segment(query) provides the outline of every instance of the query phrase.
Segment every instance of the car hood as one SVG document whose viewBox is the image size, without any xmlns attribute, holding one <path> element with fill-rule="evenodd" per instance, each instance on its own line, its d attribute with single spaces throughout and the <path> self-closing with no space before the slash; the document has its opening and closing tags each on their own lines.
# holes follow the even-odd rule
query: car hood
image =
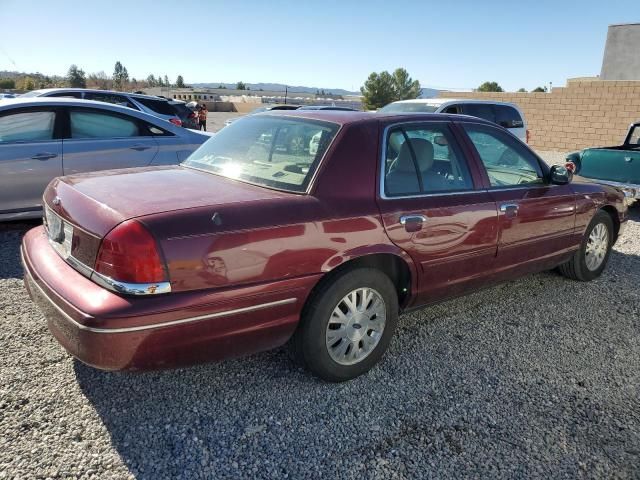
<svg viewBox="0 0 640 480">
<path fill-rule="evenodd" d="M 50 184 L 45 193 L 45 201 L 49 207 L 71 222 L 96 235 L 102 236 L 119 223 L 128 219 L 179 210 L 191 209 L 200 207 L 259 202 L 288 196 L 289 194 L 236 181 L 217 175 L 181 166 L 170 166 L 166 167 L 149 167 L 104 171 L 57 178 Z"/>
</svg>

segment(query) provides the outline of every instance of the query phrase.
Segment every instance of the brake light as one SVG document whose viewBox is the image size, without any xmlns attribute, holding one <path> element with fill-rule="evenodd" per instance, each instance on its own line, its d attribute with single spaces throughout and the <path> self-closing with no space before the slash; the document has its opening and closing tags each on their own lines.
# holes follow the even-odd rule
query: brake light
<svg viewBox="0 0 640 480">
<path fill-rule="evenodd" d="M 197 116 L 195 112 L 191 112 L 191 114 L 187 117 L 193 119 L 197 118 Z"/>
<path fill-rule="evenodd" d="M 530 131 L 528 128 L 526 131 L 526 143 L 528 144 L 530 140 Z"/>
<path fill-rule="evenodd" d="M 102 240 L 94 267 L 95 271 L 113 280 L 129 283 L 155 283 L 167 281 L 167 277 L 161 257 L 159 249 L 155 240 L 152 236 L 141 224 L 134 220 L 128 220 L 116 227 Z"/>
<path fill-rule="evenodd" d="M 182 126 L 182 121 L 178 118 L 172 118 L 168 120 L 173 124 L 177 126 Z"/>
</svg>

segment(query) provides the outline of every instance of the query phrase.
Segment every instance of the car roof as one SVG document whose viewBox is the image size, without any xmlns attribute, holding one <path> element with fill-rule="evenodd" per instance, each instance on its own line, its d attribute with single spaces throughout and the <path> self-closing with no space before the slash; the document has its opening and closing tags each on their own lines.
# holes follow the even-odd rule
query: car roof
<svg viewBox="0 0 640 480">
<path fill-rule="evenodd" d="M 465 115 L 456 114 L 428 113 L 379 113 L 356 111 L 324 110 L 294 110 L 292 111 L 269 111 L 256 114 L 258 116 L 279 116 L 297 118 L 305 118 L 315 120 L 325 121 L 342 125 L 371 122 L 376 123 L 382 121 L 386 123 L 407 123 L 423 121 L 453 121 L 481 123 L 496 127 L 495 123 L 476 117 Z"/>
<path fill-rule="evenodd" d="M 75 106 L 82 107 L 89 107 L 103 110 L 107 110 L 121 113 L 141 119 L 145 121 L 161 127 L 174 133 L 180 132 L 183 128 L 174 126 L 169 122 L 161 119 L 155 116 L 130 108 L 110 103 L 98 101 L 59 97 L 18 97 L 13 99 L 4 99 L 0 104 L 0 111 L 8 110 L 14 108 L 37 106 L 64 106 L 71 107 Z"/>
<path fill-rule="evenodd" d="M 518 108 L 514 103 L 500 101 L 488 100 L 475 99 L 467 98 L 429 98 L 425 99 L 420 99 L 402 100 L 391 103 L 411 103 L 431 105 L 436 106 L 440 106 L 449 103 L 462 103 L 483 104 L 504 105 Z"/>
<path fill-rule="evenodd" d="M 50 93 L 79 92 L 103 93 L 108 94 L 113 94 L 124 95 L 129 96 L 135 98 L 146 98 L 154 100 L 163 101 L 169 101 L 169 99 L 162 97 L 150 95 L 110 90 L 89 89 L 85 88 L 49 88 L 45 89 L 38 89 L 33 92 L 39 92 L 43 95 Z"/>
</svg>

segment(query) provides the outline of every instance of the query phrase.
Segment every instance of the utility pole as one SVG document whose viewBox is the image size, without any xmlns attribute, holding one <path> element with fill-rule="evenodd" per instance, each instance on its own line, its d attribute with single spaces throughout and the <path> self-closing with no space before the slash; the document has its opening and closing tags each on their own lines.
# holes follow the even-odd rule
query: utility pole
<svg viewBox="0 0 640 480">
<path fill-rule="evenodd" d="M 284 104 L 287 104 L 288 86 L 285 85 L 285 97 Z"/>
</svg>

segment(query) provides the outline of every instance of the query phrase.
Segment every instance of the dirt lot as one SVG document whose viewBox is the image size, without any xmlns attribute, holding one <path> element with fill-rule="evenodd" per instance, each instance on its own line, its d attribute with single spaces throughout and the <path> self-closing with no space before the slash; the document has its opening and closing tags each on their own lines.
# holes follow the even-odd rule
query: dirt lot
<svg viewBox="0 0 640 480">
<path fill-rule="evenodd" d="M 552 272 L 538 274 L 402 317 L 398 331 L 383 362 L 366 375 L 346 384 L 326 384 L 293 367 L 283 349 L 241 359 L 180 370 L 139 374 L 100 372 L 71 359 L 47 332 L 44 319 L 30 301 L 22 284 L 18 250 L 22 234 L 33 225 L 3 224 L 0 229 L 0 479 L 48 478 L 143 479 L 184 478 L 455 478 L 460 476 L 498 478 L 640 478 L 640 214 L 637 209 L 602 278 L 587 284 L 569 281 Z"/>
</svg>

